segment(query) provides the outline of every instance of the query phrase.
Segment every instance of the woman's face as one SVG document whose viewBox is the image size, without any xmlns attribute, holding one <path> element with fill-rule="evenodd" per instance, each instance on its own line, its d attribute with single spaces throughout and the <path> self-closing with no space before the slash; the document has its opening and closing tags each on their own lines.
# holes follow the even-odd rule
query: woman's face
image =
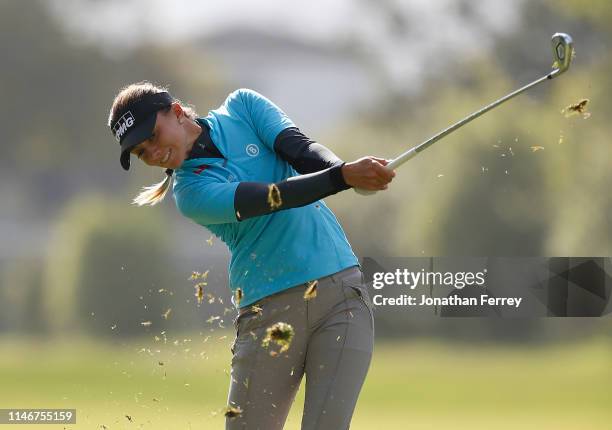
<svg viewBox="0 0 612 430">
<path fill-rule="evenodd" d="M 170 109 L 158 111 L 155 125 L 152 136 L 134 147 L 131 152 L 148 165 L 165 168 L 176 169 L 180 167 L 187 156 L 191 146 L 188 137 L 187 129 L 183 126 L 187 119 L 181 106 L 174 102 Z"/>
</svg>

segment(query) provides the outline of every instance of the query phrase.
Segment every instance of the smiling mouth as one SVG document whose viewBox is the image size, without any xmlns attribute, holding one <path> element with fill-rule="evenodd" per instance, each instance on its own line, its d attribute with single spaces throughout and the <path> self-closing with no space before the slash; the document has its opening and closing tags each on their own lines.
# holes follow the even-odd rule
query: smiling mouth
<svg viewBox="0 0 612 430">
<path fill-rule="evenodd" d="M 172 151 L 172 149 L 169 149 L 167 154 L 166 155 L 160 162 L 160 164 L 164 164 L 168 162 L 170 158 Z"/>
</svg>

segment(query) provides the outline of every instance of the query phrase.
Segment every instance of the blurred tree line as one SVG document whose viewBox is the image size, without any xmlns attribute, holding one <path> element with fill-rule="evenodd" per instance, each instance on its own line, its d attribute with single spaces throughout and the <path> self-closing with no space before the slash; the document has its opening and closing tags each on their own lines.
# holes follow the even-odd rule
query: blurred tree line
<svg viewBox="0 0 612 430">
<path fill-rule="evenodd" d="M 346 160 L 370 154 L 392 158 L 469 113 L 547 72 L 552 62 L 548 40 L 556 30 L 573 34 L 578 55 L 568 74 L 510 102 L 451 135 L 402 167 L 389 190 L 366 199 L 349 191 L 326 200 L 339 217 L 358 257 L 442 255 L 539 256 L 612 256 L 611 150 L 608 145 L 612 103 L 605 95 L 610 94 L 612 54 L 608 51 L 612 8 L 605 2 L 552 1 L 525 3 L 522 24 L 512 35 L 497 40 L 495 56 L 475 58 L 434 70 L 418 96 L 409 98 L 390 94 L 387 103 L 373 107 L 319 139 Z M 226 82 L 214 63 L 187 45 L 162 49 L 153 42 L 112 58 L 97 48 L 71 40 L 48 14 L 43 1 L 0 2 L 2 107 L 0 118 L 5 137 L 0 165 L 1 217 L 14 217 L 23 221 L 47 219 L 51 226 L 45 260 L 0 260 L 0 332 L 82 332 L 121 336 L 145 332 L 141 322 L 151 321 L 153 327 L 195 328 L 202 325 L 203 313 L 193 305 L 193 293 L 184 273 L 170 268 L 175 247 L 168 219 L 178 217 L 171 203 L 150 210 L 136 209 L 127 204 L 139 186 L 161 180 L 161 173 L 135 167 L 128 176 L 119 167 L 116 147 L 105 124 L 114 93 L 125 84 L 144 79 L 171 86 L 172 93 L 203 110 L 217 106 L 234 84 Z M 379 312 L 381 333 L 453 333 L 451 328 L 412 327 L 410 331 Z M 590 119 L 563 116 L 561 109 L 584 98 L 589 98 Z M 520 338 L 526 326 L 502 327 Z M 157 292 L 174 285 L 179 292 L 172 296 Z M 160 315 L 173 307 L 173 317 L 166 322 Z M 218 303 L 208 311 L 219 314 L 226 308 Z M 536 322 L 526 322 L 533 332 L 540 325 Z M 385 228 L 372 229 L 372 219 Z M 483 337 L 495 335 L 485 330 Z"/>
<path fill-rule="evenodd" d="M 478 58 L 441 70 L 434 70 L 429 81 L 418 97 L 391 99 L 389 104 L 367 113 L 335 133 L 334 141 L 345 143 L 343 154 L 347 159 L 370 153 L 392 158 L 477 109 L 546 73 L 552 62 L 549 40 L 554 31 L 566 31 L 574 36 L 577 53 L 573 66 L 566 75 L 531 91 L 489 113 L 439 142 L 400 169 L 389 190 L 367 200 L 355 195 L 350 198 L 330 200 L 349 232 L 365 232 L 374 218 L 387 227 L 376 231 L 376 242 L 367 235 L 351 235 L 352 243 L 365 255 L 389 254 L 400 256 L 437 255 L 495 255 L 499 256 L 578 255 L 610 256 L 612 251 L 612 200 L 607 190 L 612 185 L 611 150 L 606 144 L 612 103 L 601 95 L 609 93 L 611 56 L 604 43 L 610 39 L 609 29 L 602 29 L 589 19 L 576 18 L 573 12 L 581 2 L 565 2 L 562 8 L 555 3 L 530 2 L 525 5 L 523 24 L 511 37 L 498 40 L 495 58 Z M 588 98 L 591 117 L 585 120 L 579 115 L 566 118 L 560 110 L 584 98 Z M 351 216 L 357 203 L 361 217 Z"/>
<path fill-rule="evenodd" d="M 0 260 L 0 332 L 65 333 L 86 332 L 111 336 L 136 334 L 168 327 L 195 329 L 206 317 L 193 303 L 193 289 L 188 281 L 189 271 L 176 267 L 169 214 L 176 214 L 171 204 L 154 208 L 132 208 L 129 203 L 139 188 L 161 180 L 162 173 L 136 165 L 127 174 L 119 167 L 117 146 L 106 125 L 110 106 L 115 94 L 124 85 L 145 79 L 169 87 L 183 102 L 200 106 L 216 106 L 229 89 L 218 77 L 215 67 L 188 47 L 160 48 L 154 40 L 149 44 L 111 58 L 98 47 L 85 46 L 67 35 L 58 22 L 51 17 L 43 1 L 33 0 L 28 2 L 6 1 L 0 3 L 1 53 L 0 90 L 5 101 L 0 108 L 0 116 L 5 141 L 0 159 L 0 194 L 3 200 L 0 217 L 17 220 L 24 226 L 43 220 L 49 226 L 47 246 L 37 255 Z M 167 322 L 161 315 L 171 309 Z M 25 230 L 18 233 L 26 237 L 31 233 Z M 150 330 L 141 323 L 151 321 Z"/>
</svg>

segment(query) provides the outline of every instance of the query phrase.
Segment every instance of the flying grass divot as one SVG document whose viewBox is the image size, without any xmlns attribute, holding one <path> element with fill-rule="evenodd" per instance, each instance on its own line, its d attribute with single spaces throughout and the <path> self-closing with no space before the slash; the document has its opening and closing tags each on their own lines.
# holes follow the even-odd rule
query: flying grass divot
<svg viewBox="0 0 612 430">
<path fill-rule="evenodd" d="M 271 209 L 274 210 L 278 208 L 282 205 L 282 200 L 280 191 L 276 185 L 271 183 L 268 187 L 268 194 L 267 201 Z"/>
<path fill-rule="evenodd" d="M 234 292 L 234 296 L 236 307 L 239 307 L 243 296 L 243 293 L 241 289 L 239 288 Z"/>
<path fill-rule="evenodd" d="M 306 300 L 310 300 L 316 297 L 317 295 L 317 290 L 318 282 L 319 281 L 316 280 L 308 282 L 308 284 L 303 297 Z"/>
<path fill-rule="evenodd" d="M 234 419 L 238 417 L 242 414 L 242 410 L 239 406 L 233 407 L 235 406 L 227 406 L 227 407 L 224 413 L 225 417 L 232 419 Z"/>
<path fill-rule="evenodd" d="M 199 283 L 194 286 L 195 290 L 195 296 L 197 299 L 198 306 L 200 304 L 201 304 L 204 298 L 204 291 L 203 286 L 206 284 L 204 283 Z"/>
<path fill-rule="evenodd" d="M 261 306 L 257 305 L 252 305 L 251 308 L 251 310 L 260 316 L 261 316 L 262 312 L 263 312 L 263 308 Z"/>
<path fill-rule="evenodd" d="M 194 284 L 195 294 L 194 294 L 197 300 L 198 306 L 202 303 L 204 299 L 204 288 L 207 284 L 206 280 L 210 271 L 208 269 L 206 272 L 202 273 L 194 270 L 188 280 L 201 281 Z"/>
<path fill-rule="evenodd" d="M 587 112 L 586 107 L 590 100 L 586 98 L 576 103 L 570 105 L 564 108 L 561 112 L 566 118 L 577 115 L 582 115 L 582 119 L 587 119 L 591 116 L 591 112 Z"/>
<path fill-rule="evenodd" d="M 276 356 L 288 350 L 294 337 L 295 331 L 291 325 L 283 322 L 278 322 L 267 328 L 265 337 L 262 341 L 262 347 L 268 349 L 272 342 L 281 347 L 279 351 L 270 351 L 270 356 Z"/>
</svg>

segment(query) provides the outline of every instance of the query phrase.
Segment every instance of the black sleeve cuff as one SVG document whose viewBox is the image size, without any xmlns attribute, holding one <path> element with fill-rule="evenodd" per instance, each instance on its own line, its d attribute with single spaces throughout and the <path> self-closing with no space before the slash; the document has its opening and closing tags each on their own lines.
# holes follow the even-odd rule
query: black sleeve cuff
<svg viewBox="0 0 612 430">
<path fill-rule="evenodd" d="M 340 191 L 346 190 L 353 187 L 346 183 L 342 173 L 342 167 L 347 163 L 342 162 L 336 165 L 330 169 L 329 174 L 330 172 L 330 178 L 334 187 Z"/>
</svg>

